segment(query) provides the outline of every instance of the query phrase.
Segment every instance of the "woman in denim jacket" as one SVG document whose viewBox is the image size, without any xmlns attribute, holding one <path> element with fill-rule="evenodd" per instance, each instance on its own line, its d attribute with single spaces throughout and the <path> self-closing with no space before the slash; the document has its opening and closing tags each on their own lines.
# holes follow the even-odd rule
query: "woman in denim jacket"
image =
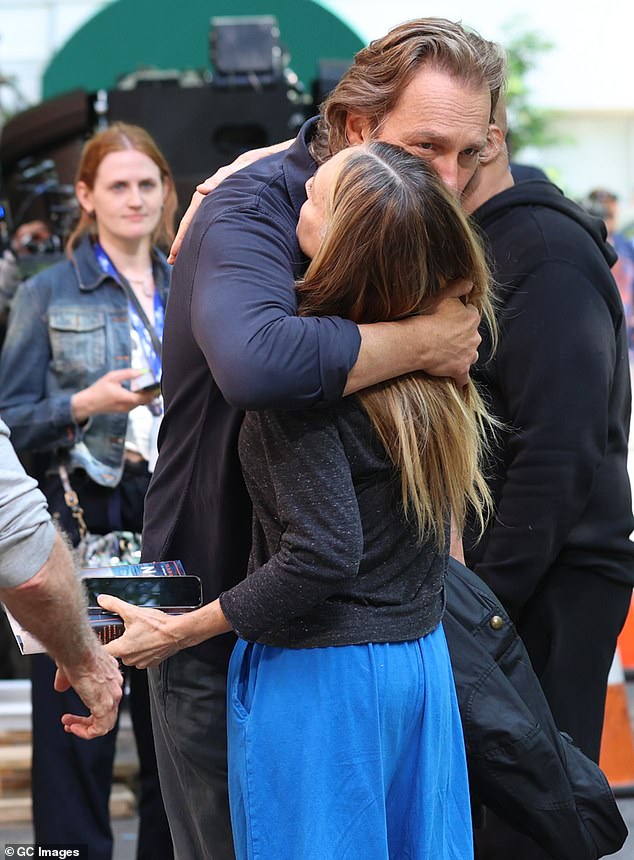
<svg viewBox="0 0 634 860">
<path fill-rule="evenodd" d="M 162 325 L 170 271 L 159 245 L 169 246 L 176 203 L 175 185 L 165 159 L 148 133 L 134 125 L 115 124 L 91 139 L 82 152 L 75 189 L 82 215 L 67 244 L 67 259 L 37 274 L 18 289 L 0 362 L 0 413 L 11 429 L 14 448 L 31 458 L 31 468 L 46 494 L 50 510 L 77 545 L 84 523 L 90 533 L 101 535 L 120 530 L 141 532 L 143 501 L 155 457 L 157 432 L 162 410 L 159 392 Z M 52 690 L 53 663 L 44 656 L 33 660 L 33 798 L 35 837 L 38 842 L 88 844 L 93 858 L 108 860 L 113 852 L 108 807 L 116 732 L 88 745 L 64 732 L 59 719 L 70 706 L 66 699 L 72 692 L 59 695 Z M 145 673 L 134 670 L 131 677 L 131 709 L 141 764 L 139 857 L 172 857 L 171 843 L 160 796 L 151 732 Z M 76 492 L 83 515 L 64 500 L 69 488 Z"/>
</svg>

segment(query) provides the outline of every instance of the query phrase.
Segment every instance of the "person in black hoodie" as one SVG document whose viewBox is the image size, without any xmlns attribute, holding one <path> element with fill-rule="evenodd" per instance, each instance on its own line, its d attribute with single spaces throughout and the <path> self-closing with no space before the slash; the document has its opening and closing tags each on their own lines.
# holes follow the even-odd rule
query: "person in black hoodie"
<svg viewBox="0 0 634 860">
<path fill-rule="evenodd" d="M 497 350 L 493 357 L 485 336 L 475 374 L 492 410 L 506 425 L 495 441 L 487 474 L 497 510 L 479 543 L 468 529 L 465 538 L 466 563 L 493 589 L 511 615 L 525 643 L 559 729 L 570 734 L 588 756 L 598 761 L 608 675 L 618 635 L 628 612 L 634 580 L 634 547 L 629 537 L 634 525 L 627 460 L 630 407 L 630 375 L 623 308 L 610 268 L 615 258 L 601 221 L 588 215 L 547 180 L 528 180 L 514 186 L 505 145 L 506 118 L 502 107 L 490 132 L 497 140 L 497 154 L 483 165 L 465 203 L 489 244 L 496 281 L 500 332 Z M 490 819 L 478 846 L 478 858 L 513 856 L 517 860 L 547 857 L 532 841 Z"/>
</svg>

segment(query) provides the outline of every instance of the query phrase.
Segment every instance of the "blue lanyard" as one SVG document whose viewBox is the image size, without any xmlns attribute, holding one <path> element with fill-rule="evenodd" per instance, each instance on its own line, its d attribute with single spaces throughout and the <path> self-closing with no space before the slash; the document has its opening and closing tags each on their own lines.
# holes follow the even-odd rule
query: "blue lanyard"
<svg viewBox="0 0 634 860">
<path fill-rule="evenodd" d="M 160 382 L 162 372 L 161 357 L 154 347 L 149 331 L 139 315 L 133 302 L 128 300 L 130 322 L 139 339 L 145 357 L 155 379 Z M 103 272 L 114 278 L 120 284 L 122 279 L 112 262 L 100 244 L 96 241 L 93 247 L 96 259 Z M 159 293 L 155 290 L 154 297 L 154 329 L 159 341 L 162 342 L 164 326 L 164 308 Z"/>
</svg>

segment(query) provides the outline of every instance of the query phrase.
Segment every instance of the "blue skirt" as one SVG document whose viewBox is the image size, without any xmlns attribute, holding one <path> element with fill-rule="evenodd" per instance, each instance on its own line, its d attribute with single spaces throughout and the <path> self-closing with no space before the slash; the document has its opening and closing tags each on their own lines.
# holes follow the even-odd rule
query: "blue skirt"
<svg viewBox="0 0 634 860">
<path fill-rule="evenodd" d="M 238 641 L 230 661 L 228 689 L 228 751 L 231 816 L 237 860 L 471 860 L 473 853 L 469 796 L 463 737 L 444 631 L 440 628 L 426 637 L 411 642 L 307 649 L 285 649 Z"/>
</svg>

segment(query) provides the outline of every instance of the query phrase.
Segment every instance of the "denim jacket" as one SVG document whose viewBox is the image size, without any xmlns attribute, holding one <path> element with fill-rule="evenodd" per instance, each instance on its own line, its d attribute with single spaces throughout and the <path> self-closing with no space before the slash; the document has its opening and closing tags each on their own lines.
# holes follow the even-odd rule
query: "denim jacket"
<svg viewBox="0 0 634 860">
<path fill-rule="evenodd" d="M 128 417 L 126 413 L 95 414 L 82 428 L 74 422 L 70 403 L 72 395 L 92 384 L 107 372 L 131 367 L 131 342 L 128 300 L 123 288 L 114 278 L 103 272 L 95 258 L 90 239 L 86 236 L 74 251 L 72 259 L 59 262 L 20 285 L 12 308 L 7 335 L 0 360 L 0 414 L 11 429 L 13 444 L 17 450 L 25 452 L 51 452 L 50 463 L 65 452 L 71 468 L 82 467 L 100 486 L 115 487 L 121 479 Z M 162 300 L 166 301 L 170 269 L 163 254 L 153 249 L 154 278 Z"/>
</svg>

